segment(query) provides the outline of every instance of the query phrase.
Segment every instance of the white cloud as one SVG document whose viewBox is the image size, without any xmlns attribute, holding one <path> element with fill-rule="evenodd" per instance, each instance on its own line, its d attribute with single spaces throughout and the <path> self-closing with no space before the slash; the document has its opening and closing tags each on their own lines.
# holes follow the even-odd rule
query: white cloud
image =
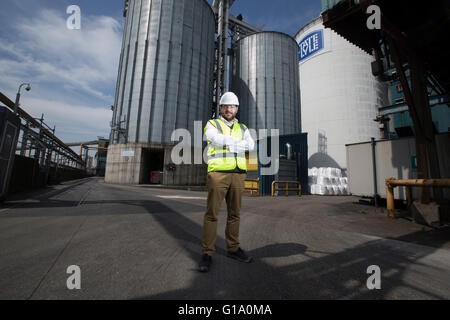
<svg viewBox="0 0 450 320">
<path fill-rule="evenodd" d="M 33 91 L 23 94 L 21 101 L 26 111 L 37 118 L 44 112 L 47 124 L 57 126 L 56 135 L 64 141 L 94 139 L 98 136 L 108 136 L 110 128 L 111 112 L 107 107 L 113 103 L 122 37 L 122 27 L 118 21 L 110 17 L 102 16 L 89 16 L 82 14 L 82 30 L 69 30 L 66 26 L 67 14 L 47 9 L 43 9 L 27 19 L 20 19 L 11 27 L 16 36 L 12 41 L 0 41 L 0 69 L 2 73 L 0 80 L 0 90 L 14 100 L 17 89 L 21 82 L 31 82 Z"/>
<path fill-rule="evenodd" d="M 34 81 L 53 83 L 69 84 L 82 90 L 88 94 L 106 100 L 112 100 L 111 89 L 106 93 L 99 89 L 114 86 L 117 74 L 121 43 L 122 32 L 119 22 L 110 17 L 100 16 L 92 17 L 82 16 L 82 30 L 67 30 L 65 17 L 52 10 L 44 9 L 35 17 L 21 20 L 15 27 L 18 33 L 17 42 L 12 44 L 0 43 L 0 50 L 14 58 L 0 60 L 0 65 L 6 74 L 29 74 Z"/>
<path fill-rule="evenodd" d="M 81 105 L 66 104 L 56 101 L 50 101 L 46 99 L 28 98 L 27 104 L 24 108 L 26 112 L 36 118 L 40 118 L 44 113 L 44 122 L 51 127 L 56 126 L 56 136 L 65 142 L 70 142 L 90 140 L 94 140 L 99 136 L 109 137 L 110 128 L 109 123 L 112 116 L 112 110 L 105 108 L 99 108 Z"/>
</svg>

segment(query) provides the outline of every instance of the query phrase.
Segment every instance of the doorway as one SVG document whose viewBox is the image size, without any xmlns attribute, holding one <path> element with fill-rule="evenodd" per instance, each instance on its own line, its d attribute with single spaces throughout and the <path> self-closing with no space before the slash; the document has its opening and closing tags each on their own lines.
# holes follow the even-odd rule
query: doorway
<svg viewBox="0 0 450 320">
<path fill-rule="evenodd" d="M 164 149 L 159 149 L 143 148 L 142 153 L 142 163 L 141 180 L 141 184 L 162 183 L 162 174 L 160 173 L 164 171 Z M 159 172 L 159 178 L 155 177 L 155 172 Z M 153 174 L 153 180 L 152 177 L 152 172 Z"/>
</svg>

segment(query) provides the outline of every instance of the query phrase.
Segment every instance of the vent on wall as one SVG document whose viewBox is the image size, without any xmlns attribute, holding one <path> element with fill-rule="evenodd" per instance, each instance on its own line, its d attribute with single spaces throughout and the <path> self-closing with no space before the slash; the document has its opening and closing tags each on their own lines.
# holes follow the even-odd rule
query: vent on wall
<svg viewBox="0 0 450 320">
<path fill-rule="evenodd" d="M 402 98 L 395 99 L 395 104 L 398 104 L 405 103 L 405 98 L 402 97 Z"/>
</svg>

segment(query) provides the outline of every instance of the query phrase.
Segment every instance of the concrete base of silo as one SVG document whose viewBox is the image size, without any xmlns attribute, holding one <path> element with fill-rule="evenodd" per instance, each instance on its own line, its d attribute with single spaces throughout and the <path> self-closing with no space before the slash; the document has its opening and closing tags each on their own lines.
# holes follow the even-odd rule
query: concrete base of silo
<svg viewBox="0 0 450 320">
<path fill-rule="evenodd" d="M 172 153 L 173 146 L 165 147 L 164 165 L 163 184 L 166 185 L 189 186 L 206 186 L 207 169 L 208 167 L 206 163 L 198 164 L 184 164 L 174 165 L 172 161 L 171 153 Z M 193 147 L 191 150 L 191 161 L 187 162 L 194 162 L 194 154 L 198 153 L 197 156 L 201 156 L 202 152 L 201 150 L 197 150 L 197 153 Z"/>
<path fill-rule="evenodd" d="M 109 146 L 108 150 L 105 175 L 105 182 L 116 184 L 150 184 L 155 182 L 151 177 L 152 172 L 162 172 L 162 185 L 168 185 L 191 186 L 203 186 L 206 184 L 207 164 L 186 164 L 174 165 L 171 156 L 173 146 L 145 143 L 129 143 L 127 144 L 114 144 Z"/>
</svg>

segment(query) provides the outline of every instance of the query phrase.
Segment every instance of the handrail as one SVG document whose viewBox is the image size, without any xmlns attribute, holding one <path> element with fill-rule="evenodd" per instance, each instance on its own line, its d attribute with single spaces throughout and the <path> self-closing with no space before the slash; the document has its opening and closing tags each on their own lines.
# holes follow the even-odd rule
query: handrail
<svg viewBox="0 0 450 320">
<path fill-rule="evenodd" d="M 83 164 L 83 160 L 78 156 L 78 154 L 70 148 L 63 142 L 52 133 L 48 130 L 42 127 L 42 133 L 48 136 L 49 138 L 54 140 L 57 144 L 69 154 L 72 159 L 80 164 Z M 24 110 L 18 106 L 17 111 L 20 117 L 29 122 L 38 129 L 42 125 Z M 6 96 L 0 92 L 0 101 L 13 111 L 15 106 L 13 102 Z"/>
<path fill-rule="evenodd" d="M 388 216 L 391 218 L 396 218 L 395 211 L 394 195 L 393 191 L 394 187 L 401 186 L 406 186 L 406 197 L 408 208 L 412 203 L 411 187 L 450 187 L 450 179 L 410 179 L 400 180 L 393 178 L 389 178 L 385 180 L 386 188 L 386 195 Z"/>
<path fill-rule="evenodd" d="M 254 190 L 255 192 L 256 190 L 257 195 L 260 195 L 260 180 L 258 179 L 245 179 L 245 182 L 253 182 L 257 184 L 257 186 L 255 187 L 245 187 L 245 190 L 247 190 L 251 192 L 252 195 Z"/>
<path fill-rule="evenodd" d="M 286 194 L 284 195 L 288 196 L 290 190 L 291 191 L 297 191 L 298 189 L 298 195 L 301 196 L 301 186 L 300 182 L 296 181 L 282 181 L 276 180 L 272 182 L 271 191 L 272 198 L 274 195 L 274 191 L 286 191 Z M 285 188 L 274 188 L 275 184 L 279 184 L 280 183 L 285 183 Z M 294 189 L 292 188 L 288 188 L 289 183 L 290 184 L 297 184 L 298 186 L 299 187 Z"/>
</svg>

